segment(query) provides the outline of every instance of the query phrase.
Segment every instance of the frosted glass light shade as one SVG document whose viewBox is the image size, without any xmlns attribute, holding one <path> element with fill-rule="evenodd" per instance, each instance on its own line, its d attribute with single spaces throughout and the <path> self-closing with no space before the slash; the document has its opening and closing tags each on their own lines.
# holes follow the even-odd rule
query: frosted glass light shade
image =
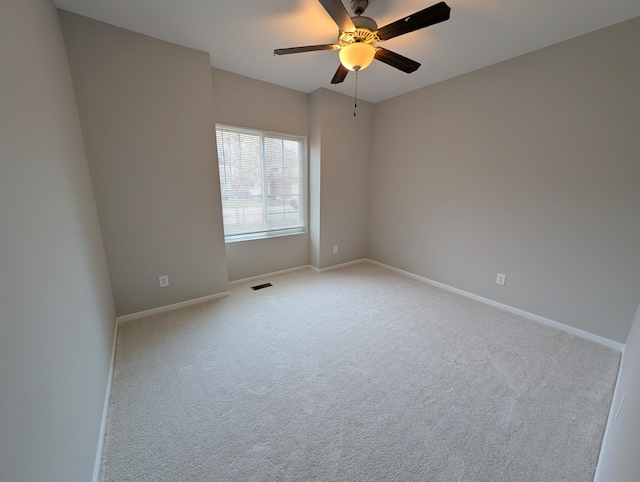
<svg viewBox="0 0 640 482">
<path fill-rule="evenodd" d="M 376 50 L 373 46 L 367 43 L 359 42 L 355 42 L 342 47 L 339 52 L 339 57 L 343 66 L 352 71 L 362 70 L 363 69 L 370 65 L 374 58 Z"/>
</svg>

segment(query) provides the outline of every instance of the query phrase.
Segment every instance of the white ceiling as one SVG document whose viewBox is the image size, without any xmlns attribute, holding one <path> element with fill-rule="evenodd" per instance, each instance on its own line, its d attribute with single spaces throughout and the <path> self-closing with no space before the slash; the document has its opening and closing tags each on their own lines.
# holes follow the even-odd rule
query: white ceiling
<svg viewBox="0 0 640 482">
<path fill-rule="evenodd" d="M 332 86 L 330 81 L 338 65 L 338 51 L 321 51 L 274 57 L 273 50 L 277 48 L 333 43 L 337 41 L 337 26 L 317 0 L 55 0 L 55 4 L 60 8 L 167 41 L 208 52 L 215 67 L 308 93 L 322 87 L 353 96 L 355 75 L 351 73 L 343 84 Z M 358 96 L 373 103 L 568 39 L 640 15 L 640 0 L 446 0 L 451 9 L 451 20 L 386 41 L 384 47 L 422 63 L 421 68 L 411 74 L 406 74 L 377 61 L 358 75 Z M 434 4 L 439 0 L 371 0 L 365 15 L 375 19 L 380 27 Z M 342 1 L 350 13 L 349 0 Z"/>
</svg>

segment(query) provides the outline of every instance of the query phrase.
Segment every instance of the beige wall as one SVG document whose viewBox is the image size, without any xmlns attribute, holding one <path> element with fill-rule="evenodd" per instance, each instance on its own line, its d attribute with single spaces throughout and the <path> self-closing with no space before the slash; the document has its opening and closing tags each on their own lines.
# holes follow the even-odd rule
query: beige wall
<svg viewBox="0 0 640 482">
<path fill-rule="evenodd" d="M 215 110 L 215 121 L 226 124 L 275 132 L 304 136 L 309 136 L 309 95 L 304 93 L 215 68 L 211 68 L 212 74 Z"/>
<path fill-rule="evenodd" d="M 238 126 L 306 136 L 309 144 L 309 233 L 278 238 L 230 243 L 226 246 L 230 281 L 309 264 L 321 268 L 363 258 L 365 250 L 368 169 L 373 111 L 371 103 L 359 101 L 358 116 L 353 117 L 353 99 L 324 89 L 319 90 L 310 95 L 213 68 L 212 73 L 216 122 Z M 333 254 L 333 245 L 339 245 L 339 253 Z"/>
<path fill-rule="evenodd" d="M 66 12 L 60 14 L 69 57 L 109 266 L 118 316 L 226 291 L 228 287 L 216 154 L 210 62 L 208 54 L 172 44 Z M 159 288 L 159 275 L 169 275 L 169 288 Z"/>
<path fill-rule="evenodd" d="M 362 259 L 365 255 L 366 239 L 367 204 L 373 109 L 373 105 L 362 100 L 358 101 L 357 116 L 354 116 L 354 105 L 353 98 L 324 89 L 320 89 L 312 94 L 311 185 L 312 191 L 312 216 L 311 259 L 314 266 L 320 269 L 351 261 Z M 338 245 L 338 253 L 333 253 L 333 248 Z"/>
<path fill-rule="evenodd" d="M 310 94 L 310 133 L 309 148 L 310 152 L 309 181 L 309 197 L 310 213 L 309 222 L 310 252 L 309 261 L 311 265 L 316 268 L 320 268 L 321 222 L 320 212 L 321 202 L 321 161 L 322 129 L 322 102 L 323 90 L 319 89 Z"/>
<path fill-rule="evenodd" d="M 56 9 L 49 0 L 3 0 L 0 9 L 0 481 L 87 481 L 92 479 L 107 385 L 116 316 L 109 281 L 109 277 L 67 58 Z"/>
<path fill-rule="evenodd" d="M 369 210 L 368 256 L 376 260 L 622 343 L 626 338 L 640 294 L 640 106 L 638 91 L 640 76 L 640 22 L 639 18 L 376 104 Z M 505 287 L 494 284 L 497 272 L 508 275 Z"/>
<path fill-rule="evenodd" d="M 303 93 L 214 68 L 212 72 L 214 99 L 214 114 L 216 122 L 243 127 L 309 137 L 309 96 Z M 230 243 L 226 245 L 229 277 L 230 281 L 246 278 L 309 264 L 309 234 L 304 234 L 275 238 Z"/>
</svg>

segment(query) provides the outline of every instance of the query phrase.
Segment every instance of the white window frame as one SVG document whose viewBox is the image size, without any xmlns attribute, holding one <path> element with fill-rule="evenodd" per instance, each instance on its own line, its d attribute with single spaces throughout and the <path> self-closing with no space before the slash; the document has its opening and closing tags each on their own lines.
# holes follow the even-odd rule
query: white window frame
<svg viewBox="0 0 640 482">
<path fill-rule="evenodd" d="M 216 123 L 216 142 L 217 162 L 218 172 L 220 172 L 220 160 L 221 152 L 217 142 L 217 138 L 219 129 L 239 133 L 292 141 L 300 143 L 299 178 L 299 206 L 298 206 L 300 221 L 302 225 L 298 227 L 263 230 L 247 233 L 227 235 L 225 231 L 225 243 L 230 243 L 250 240 L 271 238 L 285 236 L 295 235 L 307 233 L 308 227 L 308 218 L 307 214 L 308 198 L 308 163 L 307 138 L 303 136 L 282 133 L 270 131 L 240 127 L 227 124 Z M 220 179 L 221 201 L 222 203 L 223 184 L 223 180 Z M 260 188 L 264 191 L 265 187 L 264 185 Z"/>
</svg>

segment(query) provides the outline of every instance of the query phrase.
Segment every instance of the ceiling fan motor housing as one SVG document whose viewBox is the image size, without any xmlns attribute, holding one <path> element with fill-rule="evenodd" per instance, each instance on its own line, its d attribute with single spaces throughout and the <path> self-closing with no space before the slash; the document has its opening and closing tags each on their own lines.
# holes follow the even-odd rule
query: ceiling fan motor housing
<svg viewBox="0 0 640 482">
<path fill-rule="evenodd" d="M 376 23 L 372 18 L 361 16 L 356 17 L 351 17 L 356 28 L 356 31 L 346 32 L 339 32 L 339 44 L 344 47 L 346 45 L 357 42 L 367 43 L 372 45 L 379 40 L 376 34 L 378 28 Z"/>
<path fill-rule="evenodd" d="M 378 30 L 377 23 L 372 19 L 368 17 L 361 16 L 351 17 L 354 24 L 358 29 L 362 28 L 367 29 L 373 32 L 374 31 Z"/>
</svg>

